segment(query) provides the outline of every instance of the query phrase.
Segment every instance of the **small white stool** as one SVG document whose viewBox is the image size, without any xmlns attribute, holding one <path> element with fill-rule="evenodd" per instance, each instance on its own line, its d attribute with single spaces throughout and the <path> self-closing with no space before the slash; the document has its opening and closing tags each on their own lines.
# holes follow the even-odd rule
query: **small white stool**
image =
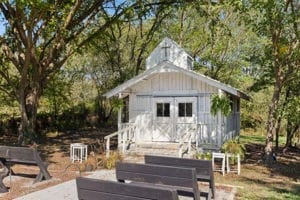
<svg viewBox="0 0 300 200">
<path fill-rule="evenodd" d="M 83 160 L 87 160 L 87 145 L 85 145 L 82 143 L 72 143 L 74 144 L 70 144 L 70 158 L 72 161 L 73 164 L 75 161 L 79 161 L 81 164 Z"/>
<path fill-rule="evenodd" d="M 218 171 L 222 172 L 223 177 L 225 174 L 225 154 L 223 153 L 217 153 L 213 152 L 212 155 L 212 167 L 214 171 Z M 222 163 L 221 168 L 215 168 L 215 161 L 216 157 L 218 159 L 222 159 Z"/>
<path fill-rule="evenodd" d="M 237 172 L 239 176 L 240 174 L 240 155 L 238 154 L 226 154 L 227 169 L 227 173 L 232 172 Z M 229 158 L 232 157 L 234 158 L 235 156 L 237 159 L 237 169 L 233 170 L 230 169 L 230 163 L 228 162 L 230 162 Z"/>
</svg>

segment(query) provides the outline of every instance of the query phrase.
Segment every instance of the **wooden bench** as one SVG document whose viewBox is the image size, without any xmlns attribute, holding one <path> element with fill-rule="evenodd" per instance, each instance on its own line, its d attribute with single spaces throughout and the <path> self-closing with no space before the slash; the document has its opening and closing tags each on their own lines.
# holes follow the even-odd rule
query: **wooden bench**
<svg viewBox="0 0 300 200">
<path fill-rule="evenodd" d="M 39 182 L 45 179 L 47 180 L 51 178 L 51 177 L 47 169 L 48 165 L 42 161 L 42 160 L 38 152 L 34 149 L 26 147 L 16 147 L 4 146 L 0 146 L 0 162 L 4 169 L 4 171 L 10 171 L 13 173 L 11 166 L 15 164 L 35 165 L 39 167 L 40 170 L 36 177 L 35 181 L 33 182 Z M 9 173 L 4 174 L 3 172 L 1 176 L 0 174 L 0 192 L 7 192 L 7 188 L 4 186 L 3 181 L 4 177 Z"/>
<path fill-rule="evenodd" d="M 212 195 L 212 197 L 215 197 L 215 187 L 213 170 L 212 166 L 212 162 L 207 160 L 189 159 L 185 158 L 169 157 L 161 156 L 145 155 L 145 163 L 147 164 L 151 164 L 169 166 L 181 167 L 190 168 L 195 168 L 196 170 L 196 176 L 198 181 L 207 182 L 209 183 L 209 185 Z"/>
<path fill-rule="evenodd" d="M 146 164 L 122 163 L 118 162 L 116 165 L 116 176 L 118 181 L 121 182 L 129 181 L 136 182 L 148 183 L 150 185 L 154 184 L 158 186 L 171 188 L 176 190 L 179 195 L 194 197 L 195 200 L 199 200 L 200 196 L 204 196 L 208 199 L 212 198 L 210 192 L 206 193 L 200 193 L 197 182 L 196 175 L 196 170 L 191 168 L 183 168 L 166 166 L 162 166 Z"/>
<path fill-rule="evenodd" d="M 178 196 L 176 190 L 172 190 L 167 188 L 162 189 L 154 186 L 153 187 L 149 186 L 143 186 L 141 183 L 140 185 L 126 184 L 116 182 L 100 180 L 87 178 L 81 178 L 76 179 L 78 198 L 80 200 L 178 200 Z"/>
</svg>

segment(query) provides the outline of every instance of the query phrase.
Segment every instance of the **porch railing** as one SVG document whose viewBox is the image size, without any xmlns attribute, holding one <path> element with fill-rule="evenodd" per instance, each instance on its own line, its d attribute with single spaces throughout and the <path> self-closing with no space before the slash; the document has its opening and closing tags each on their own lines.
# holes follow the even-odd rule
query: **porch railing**
<svg viewBox="0 0 300 200">
<path fill-rule="evenodd" d="M 132 123 L 121 124 L 121 129 L 111 134 L 104 137 L 104 138 L 106 141 L 106 157 L 109 157 L 110 153 L 110 142 L 111 138 L 116 137 L 118 138 L 118 146 L 121 145 L 122 145 L 122 152 L 125 153 L 130 143 L 135 142 L 135 135 L 136 125 Z"/>
<path fill-rule="evenodd" d="M 195 141 L 196 145 L 196 149 L 198 146 L 198 135 L 199 131 L 198 126 L 197 124 L 191 124 L 191 126 L 179 139 L 179 150 L 178 155 L 179 157 L 183 157 L 183 155 L 186 151 L 188 155 L 189 153 L 190 155 L 192 148 L 192 142 Z M 186 149 L 186 150 L 184 153 L 184 149 Z"/>
</svg>

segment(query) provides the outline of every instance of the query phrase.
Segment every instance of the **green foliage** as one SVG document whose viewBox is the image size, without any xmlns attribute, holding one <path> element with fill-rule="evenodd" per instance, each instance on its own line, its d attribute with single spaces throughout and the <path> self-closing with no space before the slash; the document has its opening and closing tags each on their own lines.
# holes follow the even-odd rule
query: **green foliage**
<svg viewBox="0 0 300 200">
<path fill-rule="evenodd" d="M 238 141 L 237 137 L 236 139 L 229 140 L 225 142 L 222 146 L 222 150 L 224 153 L 228 153 L 236 155 L 239 154 L 241 158 L 241 160 L 243 160 L 245 156 L 246 149 L 244 145 L 238 142 Z"/>
<path fill-rule="evenodd" d="M 218 95 L 213 95 L 211 101 L 211 114 L 214 115 L 218 115 L 216 114 L 220 111 L 222 115 L 227 116 L 229 116 L 232 111 L 231 110 L 231 100 L 226 96 L 222 95 L 221 97 Z"/>
<path fill-rule="evenodd" d="M 195 160 L 196 159 L 211 160 L 212 158 L 212 153 L 210 152 L 202 153 L 204 152 L 197 152 L 194 156 Z"/>
<path fill-rule="evenodd" d="M 116 98 L 112 98 L 111 100 L 111 104 L 114 110 L 117 111 L 122 108 L 124 107 L 124 103 L 122 99 Z"/>
<path fill-rule="evenodd" d="M 268 113 L 268 107 L 271 100 L 272 92 L 273 87 L 266 87 L 266 88 L 256 92 L 252 92 L 250 93 L 251 97 L 251 101 L 241 101 L 241 125 L 242 129 L 251 128 L 256 130 L 260 130 L 265 129 L 265 122 L 267 121 Z"/>
</svg>

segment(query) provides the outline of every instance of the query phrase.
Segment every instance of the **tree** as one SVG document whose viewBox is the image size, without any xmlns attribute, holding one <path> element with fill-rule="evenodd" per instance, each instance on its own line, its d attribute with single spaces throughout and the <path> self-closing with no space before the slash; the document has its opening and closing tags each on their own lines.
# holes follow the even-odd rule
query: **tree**
<svg viewBox="0 0 300 200">
<path fill-rule="evenodd" d="M 0 2 L 0 8 L 6 31 L 0 38 L 1 52 L 1 66 L 0 70 L 1 84 L 0 89 L 7 94 L 15 98 L 19 104 L 21 116 L 21 122 L 19 136 L 19 145 L 23 142 L 25 136 L 35 134 L 36 120 L 38 104 L 45 88 L 49 82 L 60 69 L 69 57 L 79 50 L 93 38 L 99 35 L 112 24 L 129 17 L 132 11 L 143 13 L 154 6 L 158 7 L 162 5 L 170 5 L 177 1 L 165 0 L 167 1 L 118 1 L 110 0 L 106 1 L 98 0 L 51 1 L 33 0 L 20 0 L 10 1 L 6 0 Z"/>
<path fill-rule="evenodd" d="M 300 59 L 299 55 L 300 43 L 299 32 L 298 25 L 299 27 L 300 7 L 300 2 L 296 0 L 289 0 L 285 1 L 275 0 L 266 1 L 256 0 L 250 1 L 231 1 L 239 10 L 242 16 L 244 16 L 244 21 L 260 36 L 266 38 L 268 42 L 265 47 L 264 50 L 262 66 L 263 70 L 273 85 L 273 92 L 271 101 L 269 107 L 267 125 L 266 143 L 265 152 L 265 159 L 268 164 L 272 160 L 273 144 L 273 138 L 278 128 L 281 116 L 278 114 L 279 104 L 282 94 L 283 88 L 289 86 L 295 77 L 294 75 L 298 69 Z"/>
<path fill-rule="evenodd" d="M 223 4 L 215 4 L 207 0 L 206 3 L 202 3 L 194 2 L 178 9 L 174 10 L 173 14 L 164 23 L 160 34 L 165 34 L 169 35 L 189 52 L 195 58 L 194 69 L 195 70 L 213 78 L 236 87 L 240 87 L 244 86 L 244 77 L 250 76 L 243 71 L 255 66 L 251 62 L 251 52 L 255 52 L 260 53 L 260 44 L 263 43 L 263 39 L 259 38 L 240 21 L 240 15 L 234 11 L 233 7 L 225 3 Z"/>
</svg>

